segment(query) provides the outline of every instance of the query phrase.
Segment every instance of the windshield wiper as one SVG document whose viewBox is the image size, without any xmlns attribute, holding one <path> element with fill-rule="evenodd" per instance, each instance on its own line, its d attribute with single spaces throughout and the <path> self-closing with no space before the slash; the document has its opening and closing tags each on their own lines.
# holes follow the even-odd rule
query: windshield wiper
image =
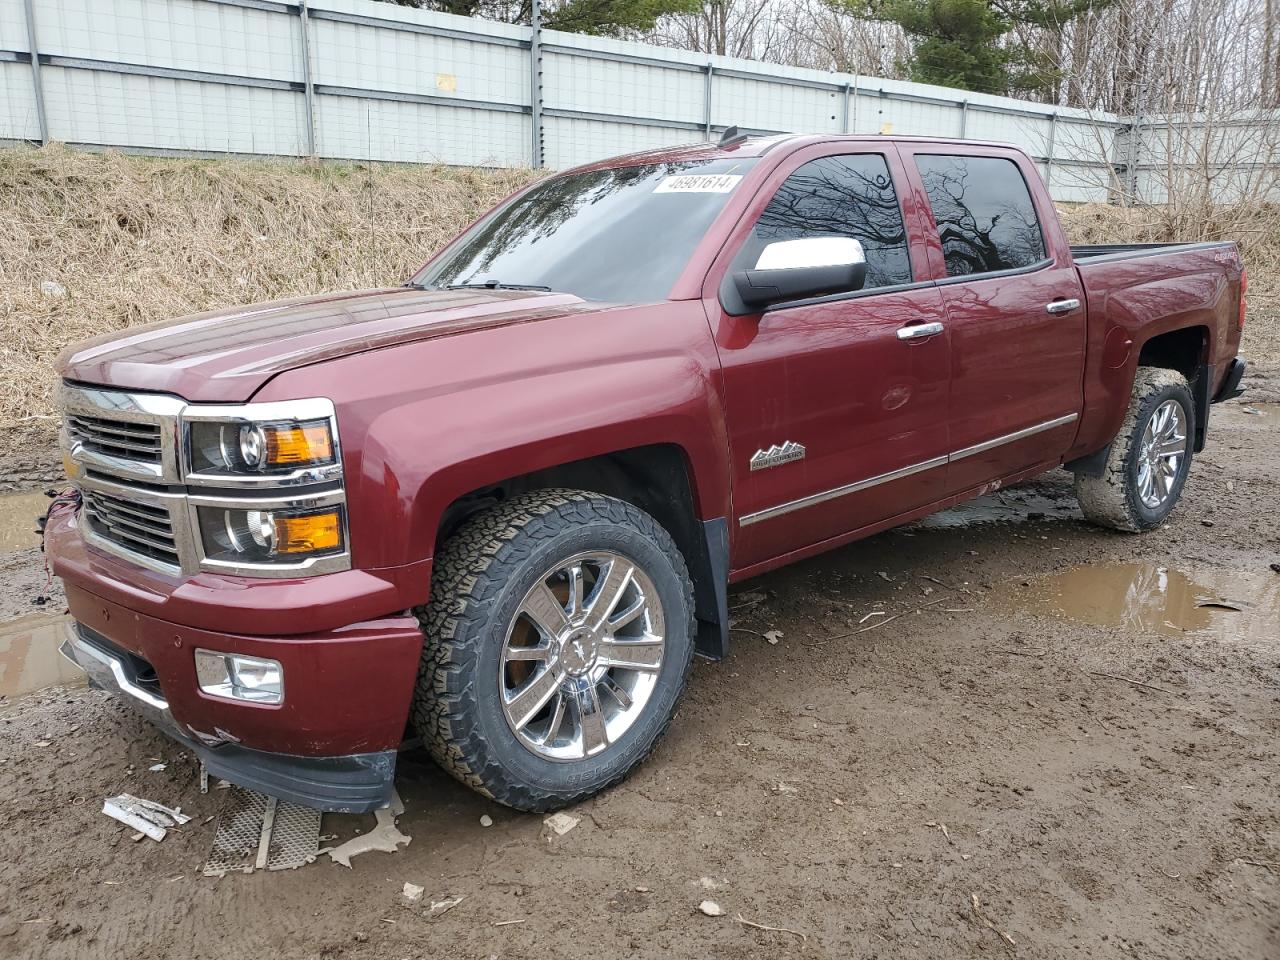
<svg viewBox="0 0 1280 960">
<path fill-rule="evenodd" d="M 509 283 L 494 281 L 486 281 L 488 282 L 452 284 L 444 288 L 449 290 L 460 289 L 520 290 L 551 292 L 552 288 L 544 285 Z"/>
</svg>

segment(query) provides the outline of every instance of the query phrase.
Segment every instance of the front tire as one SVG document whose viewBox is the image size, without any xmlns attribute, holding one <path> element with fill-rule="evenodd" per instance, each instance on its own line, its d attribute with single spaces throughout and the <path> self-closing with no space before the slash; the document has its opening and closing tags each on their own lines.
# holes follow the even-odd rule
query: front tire
<svg viewBox="0 0 1280 960">
<path fill-rule="evenodd" d="M 518 496 L 467 521 L 440 551 L 435 564 L 430 602 L 416 610 L 426 637 L 413 709 L 413 723 L 433 757 L 457 779 L 499 802 L 521 810 L 546 811 L 573 804 L 622 780 L 651 750 L 670 723 L 689 672 L 694 646 L 693 592 L 684 560 L 668 534 L 652 517 L 632 505 L 610 497 L 573 490 L 542 490 Z"/>
<path fill-rule="evenodd" d="M 1112 444 L 1106 466 L 1100 478 L 1076 474 L 1075 487 L 1082 511 L 1088 520 L 1098 525 L 1127 532 L 1144 532 L 1162 524 L 1177 504 L 1189 473 L 1193 454 L 1194 408 L 1186 378 L 1175 370 L 1139 366 L 1135 379 L 1130 404 L 1122 427 Z"/>
</svg>

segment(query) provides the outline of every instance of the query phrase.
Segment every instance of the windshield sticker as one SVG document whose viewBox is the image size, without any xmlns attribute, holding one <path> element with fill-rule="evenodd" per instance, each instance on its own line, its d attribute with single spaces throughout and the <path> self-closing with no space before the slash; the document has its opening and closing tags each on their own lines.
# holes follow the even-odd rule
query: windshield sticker
<svg viewBox="0 0 1280 960">
<path fill-rule="evenodd" d="M 667 177 L 654 189 L 654 193 L 730 193 L 742 178 L 742 175 L 722 174 L 707 174 L 705 175 L 675 175 Z"/>
</svg>

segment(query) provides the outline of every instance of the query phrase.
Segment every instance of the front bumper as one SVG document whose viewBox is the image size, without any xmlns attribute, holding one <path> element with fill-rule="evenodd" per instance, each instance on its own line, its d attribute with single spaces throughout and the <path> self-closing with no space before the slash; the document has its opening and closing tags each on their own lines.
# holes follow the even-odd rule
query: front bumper
<svg viewBox="0 0 1280 960">
<path fill-rule="evenodd" d="M 396 751 L 403 740 L 419 666 L 423 634 L 415 618 L 407 613 L 383 615 L 386 610 L 403 610 L 426 597 L 431 561 L 392 571 L 346 571 L 303 579 L 260 580 L 204 573 L 191 577 L 170 578 L 92 549 L 80 534 L 74 509 L 56 509 L 46 528 L 46 545 L 55 573 L 63 579 L 70 613 L 77 626 L 64 649 L 94 680 L 201 757 L 212 772 L 232 782 L 324 810 L 358 812 L 383 806 L 390 794 Z M 277 660 L 285 670 L 285 700 L 279 705 L 268 705 L 208 696 L 198 686 L 194 656 L 196 648 Z"/>
<path fill-rule="evenodd" d="M 384 806 L 390 801 L 393 787 L 396 753 L 395 749 L 337 756 L 312 757 L 273 753 L 254 749 L 229 741 L 202 743 L 176 721 L 155 680 L 141 677 L 137 658 L 118 648 L 104 637 L 78 623 L 70 623 L 60 653 L 86 671 L 92 685 L 118 696 L 123 702 L 198 756 L 211 774 L 234 783 L 288 801 L 332 812 L 367 812 Z"/>
</svg>

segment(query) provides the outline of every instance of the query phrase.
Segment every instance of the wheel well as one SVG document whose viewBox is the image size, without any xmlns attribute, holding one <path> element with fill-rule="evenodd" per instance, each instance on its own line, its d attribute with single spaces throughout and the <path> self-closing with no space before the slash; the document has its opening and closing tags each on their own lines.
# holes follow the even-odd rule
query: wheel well
<svg viewBox="0 0 1280 960">
<path fill-rule="evenodd" d="M 1155 336 L 1143 344 L 1138 361 L 1139 365 L 1165 368 L 1180 371 L 1191 382 L 1198 376 L 1207 358 L 1208 330 L 1203 325 L 1175 330 Z"/>
<path fill-rule="evenodd" d="M 685 452 L 675 444 L 659 444 L 628 449 L 515 476 L 460 496 L 444 510 L 436 535 L 435 552 L 469 517 L 511 497 L 532 490 L 563 486 L 622 499 L 649 513 L 669 533 L 684 558 L 694 584 L 696 612 L 700 623 L 698 653 L 718 659 L 724 655 L 727 637 L 727 575 L 728 569 L 727 524 L 723 517 L 700 521 L 695 508 L 691 474 Z"/>
<path fill-rule="evenodd" d="M 1141 346 L 1137 365 L 1177 370 L 1186 377 L 1191 390 L 1194 408 L 1195 430 L 1193 450 L 1200 453 L 1205 443 L 1209 401 L 1209 377 L 1207 373 L 1208 328 L 1200 325 L 1170 331 L 1153 337 Z M 1089 477 L 1103 476 L 1113 440 L 1098 450 L 1063 464 L 1068 470 Z"/>
<path fill-rule="evenodd" d="M 1210 381 L 1208 366 L 1209 329 L 1203 326 L 1194 326 L 1171 331 L 1153 337 L 1141 346 L 1138 365 L 1171 369 L 1182 373 L 1187 379 L 1193 399 L 1195 427 L 1193 450 L 1198 453 L 1204 448 L 1207 431 Z"/>
</svg>

